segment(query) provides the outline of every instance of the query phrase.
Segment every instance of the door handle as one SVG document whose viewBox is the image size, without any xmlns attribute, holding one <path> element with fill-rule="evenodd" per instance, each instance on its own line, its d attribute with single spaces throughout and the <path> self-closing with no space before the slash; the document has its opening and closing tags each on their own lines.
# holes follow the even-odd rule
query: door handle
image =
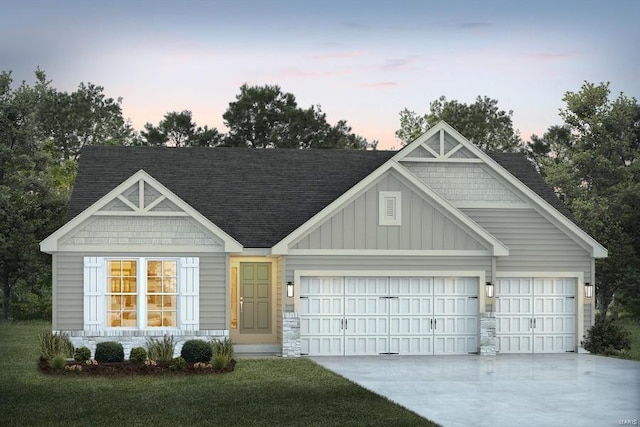
<svg viewBox="0 0 640 427">
<path fill-rule="evenodd" d="M 434 329 L 437 329 L 437 319 L 434 319 Z"/>
<path fill-rule="evenodd" d="M 242 314 L 243 310 L 243 297 L 240 297 L 240 311 Z"/>
<path fill-rule="evenodd" d="M 536 326 L 536 318 L 534 318 L 533 321 L 533 327 L 535 330 Z"/>
</svg>

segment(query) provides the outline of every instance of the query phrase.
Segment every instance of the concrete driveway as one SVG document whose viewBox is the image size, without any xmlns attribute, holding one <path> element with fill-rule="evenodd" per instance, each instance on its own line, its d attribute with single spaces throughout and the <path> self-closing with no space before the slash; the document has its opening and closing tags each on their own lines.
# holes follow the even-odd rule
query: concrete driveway
<svg viewBox="0 0 640 427">
<path fill-rule="evenodd" d="M 640 426 L 640 362 L 601 357 L 584 354 L 567 353 L 550 355 L 448 356 L 311 357 L 315 362 L 362 386 L 399 404 L 445 427 L 472 426 Z"/>
</svg>

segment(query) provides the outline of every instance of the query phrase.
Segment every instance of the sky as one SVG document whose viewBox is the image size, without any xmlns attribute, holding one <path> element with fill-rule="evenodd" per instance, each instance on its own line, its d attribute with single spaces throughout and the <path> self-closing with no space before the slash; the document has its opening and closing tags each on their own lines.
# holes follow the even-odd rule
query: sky
<svg viewBox="0 0 640 427">
<path fill-rule="evenodd" d="M 40 66 L 57 90 L 73 92 L 82 81 L 101 85 L 108 96 L 122 99 L 123 114 L 139 131 L 147 121 L 157 125 L 167 112 L 190 110 L 196 123 L 226 131 L 222 117 L 230 102 L 234 101 L 241 85 L 277 85 L 294 95 L 300 107 L 321 106 L 331 124 L 344 118 L 356 133 L 379 143 L 379 150 L 401 147 L 394 134 L 399 127 L 399 112 L 405 108 L 425 115 L 431 102 L 441 96 L 471 104 L 478 95 L 497 99 L 499 108 L 513 111 L 514 126 L 527 141 L 532 133 L 542 135 L 549 126 L 562 123 L 558 113 L 566 91 L 578 92 L 583 82 L 610 82 L 613 97 L 621 92 L 640 99 L 640 2 L 636 0 L 446 0 L 397 1 L 325 0 L 216 0 L 148 1 L 144 0 L 66 1 L 0 0 L 0 71 L 11 71 L 15 82 L 34 83 L 34 70 Z"/>
</svg>

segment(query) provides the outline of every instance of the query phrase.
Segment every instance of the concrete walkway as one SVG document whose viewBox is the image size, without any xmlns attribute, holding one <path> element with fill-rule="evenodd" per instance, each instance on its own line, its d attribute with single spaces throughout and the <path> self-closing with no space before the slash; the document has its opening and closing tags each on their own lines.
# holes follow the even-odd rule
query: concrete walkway
<svg viewBox="0 0 640 427">
<path fill-rule="evenodd" d="M 635 426 L 640 425 L 640 362 L 580 354 L 568 353 L 548 355 L 450 356 L 433 356 L 311 357 L 315 362 L 378 394 L 383 396 L 445 427 L 468 426 Z"/>
</svg>

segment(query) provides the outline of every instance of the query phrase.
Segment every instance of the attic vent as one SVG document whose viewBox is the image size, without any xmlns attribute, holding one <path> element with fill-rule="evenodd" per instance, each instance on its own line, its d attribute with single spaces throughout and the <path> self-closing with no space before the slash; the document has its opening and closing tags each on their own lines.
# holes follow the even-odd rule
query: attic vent
<svg viewBox="0 0 640 427">
<path fill-rule="evenodd" d="M 385 226 L 394 225 L 396 226 L 401 225 L 401 191 L 379 191 L 379 225 Z"/>
</svg>

